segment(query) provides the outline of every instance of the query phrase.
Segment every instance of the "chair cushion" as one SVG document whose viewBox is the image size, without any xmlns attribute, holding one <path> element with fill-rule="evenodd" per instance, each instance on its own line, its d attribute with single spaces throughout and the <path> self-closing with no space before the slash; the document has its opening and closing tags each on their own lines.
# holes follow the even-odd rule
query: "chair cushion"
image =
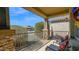
<svg viewBox="0 0 79 59">
<path fill-rule="evenodd" d="M 47 52 L 48 51 L 59 51 L 59 47 L 55 45 L 52 44 L 46 47 Z"/>
</svg>

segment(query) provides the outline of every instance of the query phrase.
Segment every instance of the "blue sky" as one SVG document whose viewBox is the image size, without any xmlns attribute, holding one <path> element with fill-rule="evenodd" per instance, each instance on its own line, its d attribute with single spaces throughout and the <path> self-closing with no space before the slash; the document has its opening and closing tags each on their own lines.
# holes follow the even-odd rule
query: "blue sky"
<svg viewBox="0 0 79 59">
<path fill-rule="evenodd" d="M 41 17 L 29 11 L 19 7 L 11 7 L 9 8 L 10 20 L 10 24 L 13 25 L 14 25 L 27 26 L 29 26 L 27 25 L 33 26 L 38 22 L 44 21 L 45 20 Z"/>
</svg>

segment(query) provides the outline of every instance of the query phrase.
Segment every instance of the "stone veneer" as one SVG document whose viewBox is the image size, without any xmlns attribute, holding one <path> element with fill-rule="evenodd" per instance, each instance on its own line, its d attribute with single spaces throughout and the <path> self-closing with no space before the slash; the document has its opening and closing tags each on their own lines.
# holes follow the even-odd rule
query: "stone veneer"
<svg viewBox="0 0 79 59">
<path fill-rule="evenodd" d="M 12 38 L 12 36 L 14 33 L 14 31 L 12 30 L 0 30 L 0 51 L 14 51 L 15 49 L 14 42 Z"/>
<path fill-rule="evenodd" d="M 47 40 L 48 38 L 48 30 L 43 30 L 43 39 Z"/>
</svg>

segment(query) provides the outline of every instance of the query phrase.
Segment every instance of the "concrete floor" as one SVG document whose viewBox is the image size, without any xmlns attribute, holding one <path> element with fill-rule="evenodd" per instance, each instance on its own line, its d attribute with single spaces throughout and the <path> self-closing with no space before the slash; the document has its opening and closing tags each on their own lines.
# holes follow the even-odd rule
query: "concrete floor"
<svg viewBox="0 0 79 59">
<path fill-rule="evenodd" d="M 51 41 L 48 40 L 41 40 L 31 45 L 20 50 L 21 51 L 39 51 L 39 49 Z"/>
<path fill-rule="evenodd" d="M 46 47 L 50 45 L 51 44 L 55 44 L 53 45 L 60 46 L 58 44 L 54 43 L 56 40 L 52 40 L 45 45 L 36 51 L 45 51 Z"/>
</svg>

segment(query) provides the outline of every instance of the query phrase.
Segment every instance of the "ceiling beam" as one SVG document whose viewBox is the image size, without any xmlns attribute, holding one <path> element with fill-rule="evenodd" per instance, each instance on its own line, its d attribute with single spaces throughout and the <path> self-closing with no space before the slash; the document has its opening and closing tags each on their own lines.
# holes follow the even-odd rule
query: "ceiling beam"
<svg viewBox="0 0 79 59">
<path fill-rule="evenodd" d="M 62 20 L 60 20 L 54 21 L 50 21 L 50 23 L 54 23 L 65 22 L 69 22 L 69 19 L 64 20 L 66 19 Z"/>
</svg>

